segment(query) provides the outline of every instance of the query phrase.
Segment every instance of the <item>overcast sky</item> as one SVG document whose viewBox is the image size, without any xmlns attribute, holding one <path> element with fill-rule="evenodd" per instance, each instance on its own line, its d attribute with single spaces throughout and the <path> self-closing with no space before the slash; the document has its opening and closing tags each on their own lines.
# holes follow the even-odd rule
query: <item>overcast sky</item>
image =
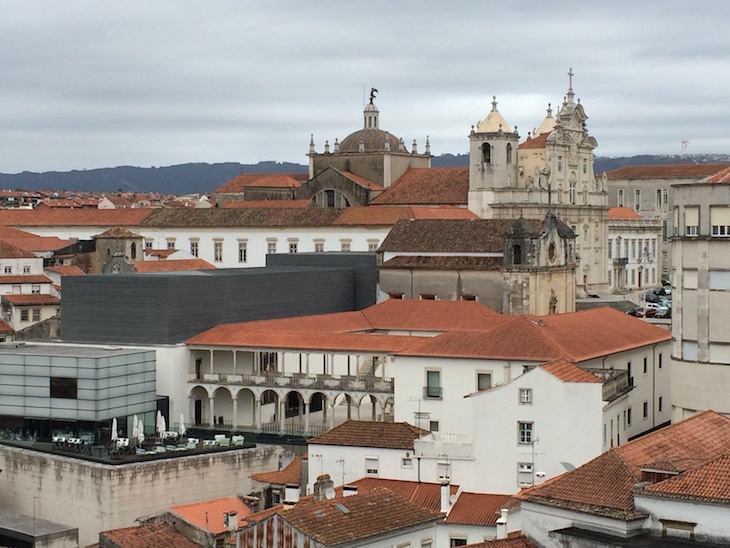
<svg viewBox="0 0 730 548">
<path fill-rule="evenodd" d="M 128 165 L 161 166 L 190 162 L 257 162 L 264 159 L 305 163 L 311 133 L 318 149 L 361 128 L 365 94 L 376 86 L 382 128 L 403 138 L 409 148 L 415 138 L 421 151 L 429 134 L 432 154 L 467 152 L 469 127 L 485 117 L 496 94 L 501 114 L 524 137 L 542 121 L 548 101 L 557 107 L 567 90 L 569 66 L 574 72 L 573 88 L 589 116 L 588 130 L 599 142 L 596 154 L 606 156 L 681 152 L 681 140 L 688 140 L 688 153 L 730 153 L 730 1 L 593 2 L 427 1 L 214 1 L 20 1 L 4 1 L 0 28 L 0 172 L 64 170 Z"/>
</svg>

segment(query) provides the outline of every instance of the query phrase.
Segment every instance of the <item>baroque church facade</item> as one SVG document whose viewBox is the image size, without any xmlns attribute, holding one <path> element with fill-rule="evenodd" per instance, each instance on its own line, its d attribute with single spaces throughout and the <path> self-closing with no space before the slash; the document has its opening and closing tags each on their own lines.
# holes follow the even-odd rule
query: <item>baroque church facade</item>
<svg viewBox="0 0 730 548">
<path fill-rule="evenodd" d="M 577 288 L 584 293 L 608 292 L 608 198 L 603 179 L 596 180 L 593 169 L 593 151 L 597 145 L 596 139 L 588 134 L 586 126 L 587 115 L 578 98 L 577 102 L 572 87 L 572 69 L 568 92 L 554 118 L 549 104 L 547 114 L 541 125 L 520 145 L 518 131 L 507 123 L 498 110 L 495 97 L 491 110 L 483 121 L 471 129 L 470 138 L 468 208 L 483 219 L 514 219 L 521 217 L 543 220 L 550 210 L 573 229 L 576 236 Z"/>
</svg>

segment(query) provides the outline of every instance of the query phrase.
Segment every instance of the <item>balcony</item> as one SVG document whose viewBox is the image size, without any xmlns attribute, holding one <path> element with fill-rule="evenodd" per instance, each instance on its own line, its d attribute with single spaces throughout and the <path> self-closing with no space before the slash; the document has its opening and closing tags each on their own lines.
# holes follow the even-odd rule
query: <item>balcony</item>
<svg viewBox="0 0 730 548">
<path fill-rule="evenodd" d="M 441 386 L 429 386 L 423 386 L 423 399 L 441 399 L 443 390 Z"/>
<path fill-rule="evenodd" d="M 618 371 L 612 376 L 604 381 L 602 389 L 603 401 L 609 402 L 613 401 L 619 397 L 633 389 L 633 377 L 630 377 L 627 370 Z"/>
<path fill-rule="evenodd" d="M 613 261 L 613 265 L 616 267 L 624 267 L 628 264 L 629 260 L 628 257 L 622 257 L 620 258 L 614 258 Z"/>
<path fill-rule="evenodd" d="M 259 374 L 204 373 L 200 375 L 188 372 L 188 383 L 195 383 L 225 385 L 240 385 L 244 386 L 294 388 L 321 390 L 335 390 L 376 393 L 385 393 L 392 394 L 394 391 L 392 379 L 385 379 L 372 375 L 358 376 L 338 376 L 324 375 L 308 376 L 302 373 L 284 374 L 275 373 Z"/>
</svg>

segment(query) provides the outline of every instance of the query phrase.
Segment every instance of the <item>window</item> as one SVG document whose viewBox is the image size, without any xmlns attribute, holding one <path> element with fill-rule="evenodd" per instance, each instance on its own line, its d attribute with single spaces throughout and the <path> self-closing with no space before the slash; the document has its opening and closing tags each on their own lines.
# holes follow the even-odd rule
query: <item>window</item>
<svg viewBox="0 0 730 548">
<path fill-rule="evenodd" d="M 351 250 L 351 240 L 341 240 L 341 251 L 344 252 L 350 252 Z"/>
<path fill-rule="evenodd" d="M 569 187 L 569 200 L 570 204 L 575 204 L 576 202 L 576 183 L 574 182 L 570 182 Z"/>
<path fill-rule="evenodd" d="M 461 537 L 451 537 L 450 540 L 450 547 L 452 548 L 460 546 L 465 546 L 467 543 L 467 538 Z"/>
<path fill-rule="evenodd" d="M 27 309 L 22 309 L 21 312 L 21 320 L 22 322 L 26 322 L 29 321 L 29 310 Z"/>
<path fill-rule="evenodd" d="M 685 231 L 685 236 L 698 236 L 699 216 L 699 207 L 684 207 Z"/>
<path fill-rule="evenodd" d="M 477 301 L 477 297 L 476 295 L 466 294 L 462 294 L 460 298 L 460 300 L 465 301 Z"/>
<path fill-rule="evenodd" d="M 648 417 L 648 403 L 646 400 L 643 404 L 643 419 L 647 419 Z"/>
<path fill-rule="evenodd" d="M 429 421 L 429 431 L 432 432 L 439 432 L 439 421 L 438 421 L 433 420 Z"/>
<path fill-rule="evenodd" d="M 426 371 L 426 384 L 424 397 L 428 398 L 442 398 L 442 389 L 440 383 L 440 371 Z"/>
<path fill-rule="evenodd" d="M 436 300 L 436 295 L 434 294 L 422 294 L 418 297 L 422 300 Z"/>
<path fill-rule="evenodd" d="M 488 390 L 491 386 L 491 381 L 492 377 L 491 373 L 477 373 L 477 390 L 479 391 Z"/>
<path fill-rule="evenodd" d="M 175 248 L 175 239 L 173 238 L 167 240 L 167 246 L 166 246 L 168 250 L 174 250 Z"/>
<path fill-rule="evenodd" d="M 648 364 L 646 356 L 644 359 L 643 357 L 643 373 L 646 374 L 647 374 L 648 370 Z"/>
<path fill-rule="evenodd" d="M 608 258 L 611 259 L 613 258 L 613 239 L 609 239 L 608 242 Z"/>
<path fill-rule="evenodd" d="M 587 158 L 584 158 L 583 161 L 582 165 L 583 167 L 583 173 L 586 174 L 587 172 Z"/>
<path fill-rule="evenodd" d="M 662 396 L 659 396 L 658 400 L 658 404 L 657 409 L 658 407 L 658 412 L 662 412 L 663 403 L 663 399 Z"/>
<path fill-rule="evenodd" d="M 507 144 L 506 151 L 506 164 L 508 164 L 508 165 L 512 163 L 512 151 L 513 149 L 511 144 Z"/>
<path fill-rule="evenodd" d="M 388 294 L 390 299 L 403 299 L 403 293 L 390 293 Z"/>
<path fill-rule="evenodd" d="M 377 456 L 365 456 L 365 471 L 366 475 L 373 476 L 377 476 L 379 472 L 379 460 Z"/>
<path fill-rule="evenodd" d="M 315 239 L 314 246 L 314 251 L 317 252 L 324 252 L 324 242 L 322 241 L 316 241 Z"/>
<path fill-rule="evenodd" d="M 491 164 L 491 147 L 488 143 L 484 143 L 481 148 L 482 150 L 482 162 L 488 165 Z"/>
<path fill-rule="evenodd" d="M 146 240 L 145 241 L 145 249 L 147 250 L 151 250 L 153 246 L 153 241 L 148 239 Z"/>
<path fill-rule="evenodd" d="M 4 274 L 12 274 L 12 266 L 5 266 L 4 269 Z"/>
<path fill-rule="evenodd" d="M 658 356 L 658 369 L 662 369 L 662 353 L 659 353 Z"/>
<path fill-rule="evenodd" d="M 331 208 L 335 207 L 335 191 L 330 189 L 331 190 L 326 190 L 324 191 L 326 203 L 326 207 L 331 207 Z"/>
<path fill-rule="evenodd" d="M 632 410 L 630 406 L 628 409 L 627 407 L 627 419 L 626 419 L 628 427 L 629 426 L 631 426 L 632 422 Z"/>
<path fill-rule="evenodd" d="M 528 444 L 532 443 L 533 437 L 533 423 L 529 422 L 518 422 L 519 442 L 521 444 Z"/>
<path fill-rule="evenodd" d="M 240 241 L 239 239 L 238 246 L 238 262 L 241 263 L 246 263 L 247 261 L 247 241 Z"/>
<path fill-rule="evenodd" d="M 716 206 L 711 206 L 710 210 L 711 228 L 711 234 L 715 237 L 725 237 L 730 236 L 730 207 Z"/>
<path fill-rule="evenodd" d="M 31 293 L 34 294 L 40 294 L 41 292 L 41 290 L 40 285 L 35 285 L 35 284 L 31 286 Z"/>
<path fill-rule="evenodd" d="M 77 378 L 57 377 L 50 377 L 50 398 L 73 399 L 77 399 Z"/>
<path fill-rule="evenodd" d="M 441 461 L 437 463 L 437 477 L 439 481 L 443 481 L 450 480 L 450 463 L 445 461 Z"/>
<path fill-rule="evenodd" d="M 634 210 L 638 212 L 639 210 L 640 212 L 641 198 L 641 190 L 639 189 L 635 189 L 635 197 Z"/>
<path fill-rule="evenodd" d="M 518 464 L 518 485 L 521 487 L 531 486 L 533 483 L 533 463 L 528 463 L 523 462 Z"/>
<path fill-rule="evenodd" d="M 618 189 L 617 194 L 617 203 L 618 207 L 624 207 L 624 201 L 625 203 L 624 196 L 624 190 L 622 189 Z"/>
<path fill-rule="evenodd" d="M 276 240 L 271 240 L 267 242 L 267 253 L 270 254 L 275 254 L 276 252 L 277 243 Z"/>
<path fill-rule="evenodd" d="M 29 274 L 31 273 L 31 269 L 30 265 L 24 265 L 23 268 L 23 274 Z"/>
<path fill-rule="evenodd" d="M 298 249 L 298 242 L 289 242 L 289 253 L 297 253 Z"/>
<path fill-rule="evenodd" d="M 432 548 L 433 544 L 432 538 L 426 538 L 428 539 L 423 539 L 421 542 L 421 548 Z"/>
<path fill-rule="evenodd" d="M 199 257 L 199 242 L 197 241 L 191 241 L 190 244 L 190 252 L 191 256 L 195 257 Z"/>
<path fill-rule="evenodd" d="M 520 404 L 531 404 L 532 402 L 532 389 L 528 388 L 521 388 L 519 392 L 520 400 Z"/>
<path fill-rule="evenodd" d="M 557 168 L 558 172 L 562 172 L 563 158 L 562 156 L 558 156 L 557 163 Z"/>
<path fill-rule="evenodd" d="M 379 241 L 377 240 L 368 240 L 368 251 L 371 252 L 376 252 L 379 246 Z"/>
<path fill-rule="evenodd" d="M 401 466 L 404 468 L 412 468 L 412 459 L 409 457 L 403 457 L 401 461 Z"/>
<path fill-rule="evenodd" d="M 35 321 L 40 321 L 41 319 L 41 311 L 39 308 L 36 308 L 32 309 L 32 320 Z"/>
<path fill-rule="evenodd" d="M 222 241 L 215 241 L 214 244 L 214 261 L 217 262 L 221 262 L 223 258 L 223 252 Z"/>
</svg>

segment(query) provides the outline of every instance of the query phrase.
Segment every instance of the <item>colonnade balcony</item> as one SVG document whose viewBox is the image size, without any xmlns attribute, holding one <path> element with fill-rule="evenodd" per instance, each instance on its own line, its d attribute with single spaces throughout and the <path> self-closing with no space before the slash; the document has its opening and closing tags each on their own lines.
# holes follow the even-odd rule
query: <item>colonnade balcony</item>
<svg viewBox="0 0 730 548">
<path fill-rule="evenodd" d="M 336 376 L 327 374 L 309 375 L 305 373 L 291 373 L 269 372 L 258 374 L 207 373 L 188 372 L 188 382 L 194 384 L 225 385 L 235 385 L 257 387 L 301 388 L 363 392 L 393 394 L 394 390 L 393 379 L 386 379 L 372 375 L 355 376 L 351 375 Z"/>
</svg>

